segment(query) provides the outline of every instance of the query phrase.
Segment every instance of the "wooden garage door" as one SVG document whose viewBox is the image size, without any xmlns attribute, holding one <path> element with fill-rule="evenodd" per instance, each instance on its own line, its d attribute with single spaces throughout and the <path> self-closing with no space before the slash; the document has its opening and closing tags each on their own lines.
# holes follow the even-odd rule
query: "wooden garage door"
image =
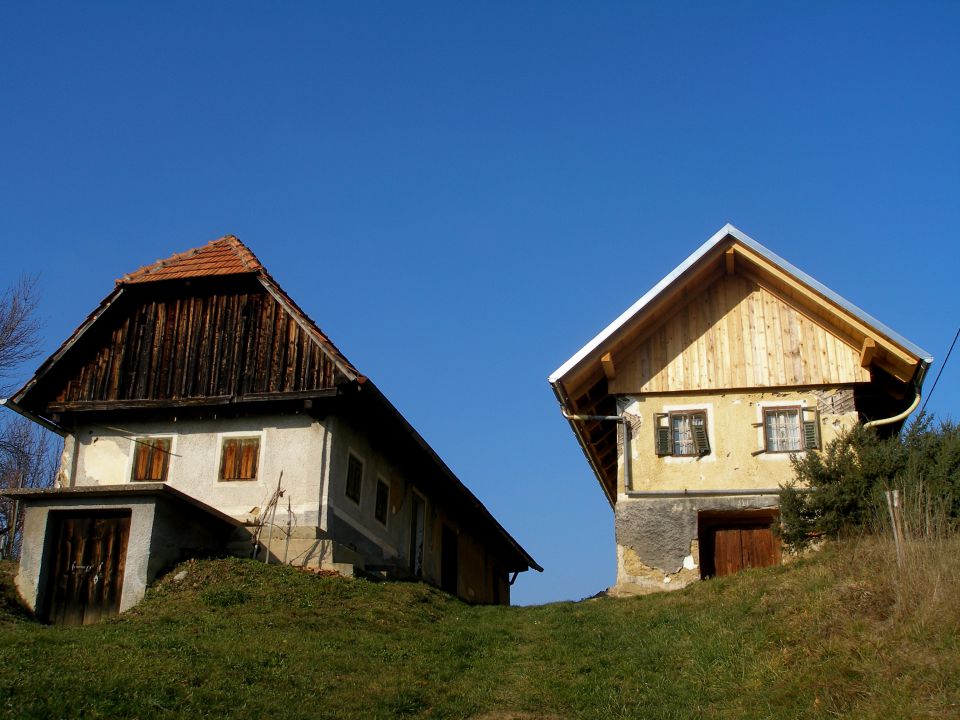
<svg viewBox="0 0 960 720">
<path fill-rule="evenodd" d="M 731 513 L 728 517 L 721 513 L 715 513 L 700 518 L 701 567 L 704 576 L 724 576 L 746 569 L 776 565 L 781 562 L 780 542 L 772 527 L 775 518 L 768 512 L 761 514 Z"/>
<path fill-rule="evenodd" d="M 49 559 L 44 619 L 52 623 L 68 625 L 82 625 L 96 622 L 102 618 L 119 612 L 130 520 L 130 510 L 75 513 L 71 512 L 51 513 L 49 527 L 53 541 Z"/>
</svg>

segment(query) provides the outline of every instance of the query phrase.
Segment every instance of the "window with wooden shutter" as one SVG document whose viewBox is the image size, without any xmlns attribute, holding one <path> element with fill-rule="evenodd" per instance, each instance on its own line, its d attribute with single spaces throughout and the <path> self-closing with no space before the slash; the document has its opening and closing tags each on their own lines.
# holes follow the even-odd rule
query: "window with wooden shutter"
<svg viewBox="0 0 960 720">
<path fill-rule="evenodd" d="M 803 422 L 804 448 L 808 450 L 815 450 L 820 449 L 820 445 L 819 412 L 815 409 L 810 409 L 805 412 Z"/>
<path fill-rule="evenodd" d="M 134 440 L 135 447 L 133 467 L 131 477 L 132 481 L 143 482 L 166 482 L 171 448 L 171 438 L 140 438 Z"/>
<path fill-rule="evenodd" d="M 350 453 L 348 460 L 347 474 L 345 492 L 346 497 L 358 504 L 360 503 L 362 493 L 363 461 L 354 455 Z"/>
<path fill-rule="evenodd" d="M 658 456 L 670 455 L 672 451 L 670 426 L 668 414 L 654 414 L 655 441 L 655 451 Z"/>
<path fill-rule="evenodd" d="M 711 453 L 707 423 L 707 415 L 705 410 L 679 411 L 655 416 L 657 455 L 668 455 L 684 457 L 697 457 L 707 455 Z"/>
<path fill-rule="evenodd" d="M 223 439 L 221 457 L 220 480 L 253 480 L 257 478 L 260 443 L 259 437 L 249 437 L 239 438 L 229 437 Z"/>
<path fill-rule="evenodd" d="M 695 454 L 699 456 L 710 454 L 710 447 L 706 424 L 706 415 L 704 412 L 690 413 L 690 420 Z"/>
<path fill-rule="evenodd" d="M 765 451 L 770 453 L 791 452 L 797 452 L 804 449 L 805 438 L 801 433 L 801 407 L 775 407 L 773 408 L 764 408 L 763 415 Z M 804 436 L 806 431 L 804 427 Z"/>
</svg>

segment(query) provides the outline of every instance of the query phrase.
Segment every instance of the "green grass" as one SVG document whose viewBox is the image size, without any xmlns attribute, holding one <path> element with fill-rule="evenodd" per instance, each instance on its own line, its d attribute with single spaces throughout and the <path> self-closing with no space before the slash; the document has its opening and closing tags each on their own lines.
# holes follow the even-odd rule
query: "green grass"
<svg viewBox="0 0 960 720">
<path fill-rule="evenodd" d="M 341 579 L 233 559 L 186 563 L 186 578 L 176 583 L 172 573 L 150 590 L 142 605 L 117 620 L 83 628 L 46 627 L 33 622 L 9 600 L 10 565 L 2 566 L 4 592 L 0 613 L 0 717 L 143 718 L 475 718 L 486 720 L 549 718 L 684 718 L 955 717 L 960 715 L 960 604 L 955 560 L 937 565 L 935 590 L 926 601 L 914 577 L 908 594 L 884 544 L 868 540 L 831 547 L 814 557 L 785 566 L 702 583 L 680 592 L 629 599 L 603 599 L 526 608 L 472 607 L 424 585 Z M 956 542 L 943 556 L 960 556 Z"/>
</svg>

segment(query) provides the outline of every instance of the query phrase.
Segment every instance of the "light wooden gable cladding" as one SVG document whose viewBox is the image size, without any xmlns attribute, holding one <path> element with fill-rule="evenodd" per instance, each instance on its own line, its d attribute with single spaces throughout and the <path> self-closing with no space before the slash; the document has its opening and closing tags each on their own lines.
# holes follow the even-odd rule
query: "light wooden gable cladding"
<svg viewBox="0 0 960 720">
<path fill-rule="evenodd" d="M 608 381 L 609 392 L 617 394 L 731 389 L 736 388 L 843 384 L 870 381 L 870 373 L 860 364 L 860 351 L 793 305 L 761 285 L 748 274 L 734 273 L 719 276 L 657 326 L 643 334 L 639 342 L 613 354 L 616 376 Z"/>
<path fill-rule="evenodd" d="M 171 401 L 330 389 L 348 380 L 312 333 L 259 282 L 249 277 L 242 282 L 206 281 L 160 287 L 143 284 L 116 300 L 71 351 L 73 358 L 60 364 L 67 374 L 49 378 L 47 410 L 81 409 L 85 404 L 131 401 Z"/>
</svg>

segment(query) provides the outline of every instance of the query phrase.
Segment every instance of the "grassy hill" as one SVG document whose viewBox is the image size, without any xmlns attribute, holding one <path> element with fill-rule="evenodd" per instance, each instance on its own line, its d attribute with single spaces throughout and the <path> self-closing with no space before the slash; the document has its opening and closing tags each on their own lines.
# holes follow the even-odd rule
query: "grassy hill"
<svg viewBox="0 0 960 720">
<path fill-rule="evenodd" d="M 473 607 L 418 584 L 383 584 L 329 577 L 235 559 L 187 563 L 148 592 L 145 602 L 122 618 L 97 626 L 69 629 L 42 626 L 27 619 L 4 594 L 0 610 L 0 717 L 165 718 L 475 718 L 486 720 L 549 718 L 675 718 L 960 717 L 960 547 L 955 543 L 922 553 L 901 577 L 885 544 L 867 540 L 830 547 L 815 557 L 789 565 L 706 582 L 680 592 L 630 599 L 600 599 L 527 608 Z M 5 589 L 13 567 L 3 567 Z"/>
</svg>

